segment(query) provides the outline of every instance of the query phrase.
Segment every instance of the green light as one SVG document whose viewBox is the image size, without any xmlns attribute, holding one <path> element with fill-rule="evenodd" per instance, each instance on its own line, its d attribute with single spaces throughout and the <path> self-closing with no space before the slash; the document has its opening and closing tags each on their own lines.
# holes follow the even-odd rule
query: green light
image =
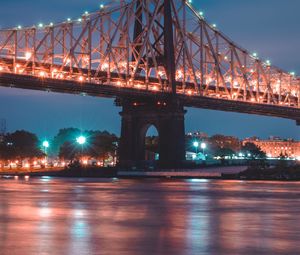
<svg viewBox="0 0 300 255">
<path fill-rule="evenodd" d="M 86 142 L 86 137 L 82 136 L 80 136 L 76 138 L 76 142 L 81 145 L 85 144 Z"/>
<path fill-rule="evenodd" d="M 193 146 L 197 148 L 199 147 L 199 142 L 195 141 L 194 143 L 193 141 Z"/>
<path fill-rule="evenodd" d="M 49 148 L 50 145 L 48 141 L 45 140 L 45 142 L 44 140 L 42 144 L 44 148 Z"/>
</svg>

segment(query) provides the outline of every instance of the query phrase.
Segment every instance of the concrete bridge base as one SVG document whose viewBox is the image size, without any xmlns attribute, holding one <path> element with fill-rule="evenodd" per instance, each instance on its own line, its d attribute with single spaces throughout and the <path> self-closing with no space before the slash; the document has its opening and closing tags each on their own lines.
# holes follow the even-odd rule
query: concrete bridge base
<svg viewBox="0 0 300 255">
<path fill-rule="evenodd" d="M 145 160 L 145 138 L 147 131 L 152 125 L 157 129 L 159 137 L 159 166 L 166 168 L 181 167 L 185 160 L 185 137 L 184 118 L 185 112 L 183 105 L 176 100 L 169 99 L 167 100 L 154 99 L 150 100 L 144 99 L 122 99 L 118 102 L 123 109 L 120 114 L 122 119 L 121 130 L 121 135 L 119 147 L 119 166 L 128 168 L 141 165 Z"/>
</svg>

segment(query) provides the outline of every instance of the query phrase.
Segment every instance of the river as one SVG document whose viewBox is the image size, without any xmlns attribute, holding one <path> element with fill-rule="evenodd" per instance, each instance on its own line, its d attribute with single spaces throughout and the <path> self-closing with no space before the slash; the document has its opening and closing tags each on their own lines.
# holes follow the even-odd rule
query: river
<svg viewBox="0 0 300 255">
<path fill-rule="evenodd" d="M 183 255 L 256 254 L 300 254 L 300 183 L 203 180 L 196 179 L 188 180 L 163 180 L 155 179 L 149 180 L 93 179 L 63 179 L 45 177 L 41 178 L 20 179 L 0 179 L 0 255 L 89 255 L 93 254 L 134 255 L 141 254 L 150 255 Z"/>
</svg>

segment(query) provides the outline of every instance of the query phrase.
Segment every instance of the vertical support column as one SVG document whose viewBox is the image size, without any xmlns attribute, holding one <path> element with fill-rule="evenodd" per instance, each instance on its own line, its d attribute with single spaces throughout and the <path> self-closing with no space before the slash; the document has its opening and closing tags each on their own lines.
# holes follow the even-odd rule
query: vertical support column
<svg viewBox="0 0 300 255">
<path fill-rule="evenodd" d="M 16 62 L 17 63 L 18 47 L 18 34 L 17 30 L 14 30 L 13 34 L 14 33 L 13 39 L 14 37 L 14 49 L 13 60 L 13 64 L 14 72 L 16 72 L 17 66 Z"/>
<path fill-rule="evenodd" d="M 143 9 L 142 0 L 137 0 L 135 10 L 135 18 L 133 36 L 133 41 L 135 45 L 134 48 L 135 52 L 138 52 L 138 56 L 136 57 L 133 52 L 132 55 L 132 61 L 136 61 L 136 59 L 138 59 L 140 54 L 142 54 L 141 51 L 141 47 L 142 41 L 140 37 L 142 32 L 143 32 Z M 140 67 L 138 70 L 137 68 L 137 73 L 140 73 L 141 71 Z"/>
<path fill-rule="evenodd" d="M 164 56 L 165 64 L 169 86 L 171 87 L 173 95 L 174 94 L 176 94 L 176 83 L 175 76 L 176 78 L 175 61 L 175 53 L 173 37 L 173 25 L 172 18 L 171 1 L 173 0 L 164 0 Z"/>
<path fill-rule="evenodd" d="M 92 34 L 93 36 L 92 30 L 92 26 L 91 21 L 89 21 L 87 22 L 88 30 L 88 81 L 91 82 L 92 68 Z"/>
<path fill-rule="evenodd" d="M 185 131 L 184 116 L 186 112 L 181 104 L 176 103 L 178 102 L 173 102 L 173 105 L 169 106 L 168 113 L 163 115 L 159 116 L 159 131 L 160 137 L 159 135 L 160 143 L 160 165 L 167 168 L 178 167 L 182 166 L 182 165 L 185 160 Z"/>
<path fill-rule="evenodd" d="M 147 119 L 148 113 L 143 105 L 142 107 L 136 105 L 136 101 L 124 99 L 122 102 L 123 111 L 120 113 L 121 117 L 121 136 L 119 146 L 119 160 L 120 166 L 125 167 L 130 167 L 140 165 L 142 165 L 139 163 L 145 160 L 145 137 L 148 121 Z"/>
<path fill-rule="evenodd" d="M 133 135 L 134 131 L 133 128 L 132 117 L 125 112 L 127 111 L 123 109 L 123 112 L 120 113 L 121 117 L 121 133 L 119 145 L 119 162 L 122 167 L 126 167 L 130 165 L 134 159 L 133 147 L 134 147 Z"/>
<path fill-rule="evenodd" d="M 138 0 L 136 4 L 135 16 L 134 30 L 133 41 L 139 45 L 135 46 L 135 50 L 138 52 L 140 52 L 141 47 L 140 43 L 141 43 L 140 39 L 138 42 L 137 40 L 140 35 L 143 31 L 143 27 L 142 23 L 143 19 L 142 4 L 141 0 Z M 134 54 L 132 57 L 133 62 L 135 59 Z"/>
<path fill-rule="evenodd" d="M 204 84 L 204 44 L 203 39 L 204 41 L 203 28 L 203 22 L 201 19 L 200 24 L 200 69 L 201 73 L 200 80 L 199 92 L 201 96 L 203 96 Z"/>
<path fill-rule="evenodd" d="M 154 125 L 157 129 L 159 136 L 159 163 L 161 167 L 168 168 L 181 167 L 185 160 L 185 138 L 184 119 L 185 111 L 183 105 L 176 100 L 168 99 L 170 100 L 162 100 L 157 101 L 153 99 L 149 100 L 143 99 L 130 100 L 122 99 L 121 105 L 124 110 L 120 113 L 122 118 L 121 135 L 119 147 L 119 165 L 125 168 L 129 168 L 133 166 L 142 166 L 145 159 L 145 138 L 148 127 Z"/>
</svg>

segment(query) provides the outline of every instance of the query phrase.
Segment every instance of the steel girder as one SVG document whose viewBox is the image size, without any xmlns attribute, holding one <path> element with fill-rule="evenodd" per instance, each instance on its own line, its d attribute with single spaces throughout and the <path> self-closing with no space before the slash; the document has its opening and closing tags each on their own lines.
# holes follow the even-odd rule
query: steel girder
<svg viewBox="0 0 300 255">
<path fill-rule="evenodd" d="M 122 1 L 117 5 L 106 6 L 93 13 L 85 13 L 79 20 L 70 20 L 61 23 L 21 28 L 4 29 L 0 30 L 0 73 L 9 73 L 39 77 L 41 79 L 48 78 L 97 84 L 101 86 L 107 85 L 149 91 L 158 91 L 166 93 L 175 93 L 193 97 L 198 96 L 234 101 L 241 101 L 256 104 L 264 104 L 296 108 L 300 108 L 300 79 L 293 74 L 284 71 L 251 55 L 248 51 L 240 47 L 204 19 L 186 0 L 133 0 L 131 1 Z"/>
</svg>

